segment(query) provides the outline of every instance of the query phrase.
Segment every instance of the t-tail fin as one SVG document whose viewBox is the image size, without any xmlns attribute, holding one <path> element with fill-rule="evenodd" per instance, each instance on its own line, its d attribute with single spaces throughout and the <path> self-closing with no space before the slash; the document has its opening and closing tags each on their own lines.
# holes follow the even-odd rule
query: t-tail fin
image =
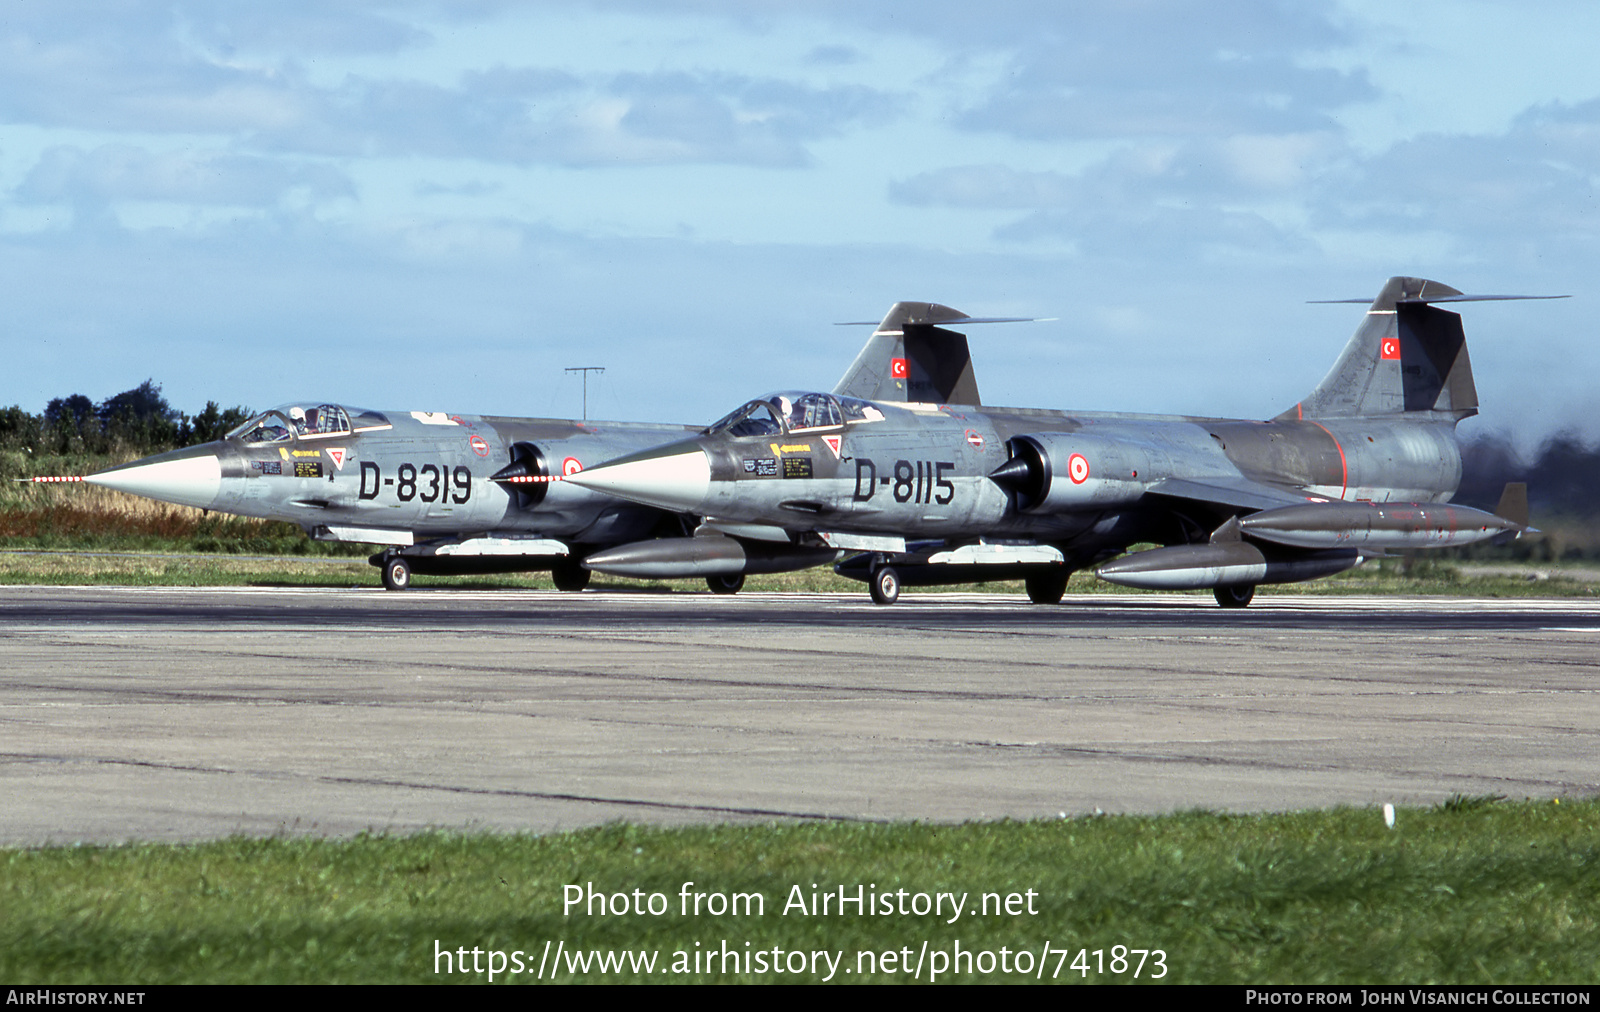
<svg viewBox="0 0 1600 1012">
<path fill-rule="evenodd" d="M 1384 416 L 1419 411 L 1444 413 L 1460 419 L 1477 413 L 1478 401 L 1459 315 L 1430 306 L 1428 302 L 1462 295 L 1460 291 L 1426 279 L 1394 277 L 1387 282 L 1331 371 L 1309 396 L 1288 413 L 1289 417 L 1324 418 Z"/>
<path fill-rule="evenodd" d="M 877 326 L 867 343 L 833 390 L 835 395 L 882 401 L 972 405 L 981 405 L 966 335 L 947 329 L 943 325 L 1012 322 L 1028 322 L 1032 318 L 972 317 L 949 307 L 933 303 L 897 302 Z M 839 325 L 873 325 L 871 321 Z"/>
<path fill-rule="evenodd" d="M 833 390 L 836 395 L 883 401 L 905 401 L 980 405 L 980 402 L 966 335 L 941 328 L 938 324 L 964 322 L 970 318 L 960 311 L 938 304 L 897 301 L 871 335 L 863 349 Z"/>
<path fill-rule="evenodd" d="M 1408 277 L 1392 277 L 1371 304 L 1365 317 L 1332 369 L 1312 393 L 1280 418 L 1333 418 L 1391 416 L 1421 412 L 1457 421 L 1478 413 L 1478 401 L 1460 316 L 1430 304 L 1459 302 L 1557 298 L 1565 296 L 1468 295 L 1435 281 Z"/>
</svg>

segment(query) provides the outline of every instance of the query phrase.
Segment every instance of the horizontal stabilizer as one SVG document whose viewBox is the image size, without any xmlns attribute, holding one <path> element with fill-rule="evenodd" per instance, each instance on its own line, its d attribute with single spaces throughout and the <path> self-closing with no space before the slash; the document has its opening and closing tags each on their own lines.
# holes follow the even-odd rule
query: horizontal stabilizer
<svg viewBox="0 0 1600 1012">
<path fill-rule="evenodd" d="M 891 322 L 895 310 L 884 321 L 839 321 L 834 326 L 875 326 L 882 330 L 887 326 L 922 325 L 934 326 L 1023 322 L 1044 322 L 1047 318 L 1009 317 L 971 317 L 939 304 L 897 303 L 895 309 L 906 306 L 926 306 L 929 311 L 926 315 L 908 313 L 906 318 Z"/>
<path fill-rule="evenodd" d="M 1420 295 L 1404 297 L 1394 300 L 1398 304 L 1437 303 L 1491 301 L 1546 300 L 1569 298 L 1569 295 L 1513 295 L 1505 294 L 1483 295 L 1472 295 L 1458 293 L 1450 295 Z M 1308 304 L 1366 304 L 1373 301 L 1367 297 L 1353 299 L 1323 300 L 1308 300 Z"/>
</svg>

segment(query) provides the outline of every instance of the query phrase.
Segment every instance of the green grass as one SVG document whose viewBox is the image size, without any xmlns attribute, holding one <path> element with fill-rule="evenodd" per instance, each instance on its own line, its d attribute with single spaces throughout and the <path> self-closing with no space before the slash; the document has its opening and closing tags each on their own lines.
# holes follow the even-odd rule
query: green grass
<svg viewBox="0 0 1600 1012">
<path fill-rule="evenodd" d="M 1058 979 L 1101 983 L 1132 976 L 1070 969 L 1080 948 L 1091 968 L 1115 946 L 1163 950 L 1167 983 L 1592 983 L 1600 940 L 1600 803 L 1458 799 L 1430 810 L 1402 809 L 1392 831 L 1374 809 L 1245 816 L 1207 813 L 955 825 L 818 823 L 664 830 L 622 824 L 543 837 L 432 833 L 411 837 L 229 839 L 206 844 L 0 850 L 0 978 L 38 983 L 485 981 L 485 974 L 435 974 L 435 948 L 513 952 L 535 968 L 545 948 L 654 951 L 667 967 L 676 953 L 719 948 L 844 952 L 837 981 L 904 981 L 910 973 L 856 974 L 858 951 L 1000 951 L 1069 950 Z M 967 894 L 967 911 L 954 925 L 934 916 L 806 916 L 782 911 L 795 885 L 805 895 L 859 886 L 886 892 Z M 665 915 L 563 914 L 564 886 L 588 884 L 605 893 L 661 893 Z M 761 894 L 763 916 L 681 916 L 683 883 L 698 891 Z M 649 976 L 656 981 L 813 980 L 813 976 L 706 972 Z M 1020 896 L 1016 914 L 972 912 L 982 893 Z M 557 981 L 639 980 L 635 975 L 574 972 L 563 964 Z M 1017 973 L 979 971 L 945 980 L 1022 980 Z M 498 975 L 497 982 L 531 982 L 531 973 Z"/>
</svg>

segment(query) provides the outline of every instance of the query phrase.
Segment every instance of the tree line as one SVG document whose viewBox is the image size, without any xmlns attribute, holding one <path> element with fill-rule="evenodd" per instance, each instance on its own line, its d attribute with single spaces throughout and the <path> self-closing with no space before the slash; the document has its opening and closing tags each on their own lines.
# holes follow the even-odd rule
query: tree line
<svg viewBox="0 0 1600 1012">
<path fill-rule="evenodd" d="M 1593 518 L 1600 514 L 1600 444 L 1588 445 L 1575 431 L 1558 433 L 1545 441 L 1530 461 L 1517 454 L 1508 435 L 1499 434 L 1484 435 L 1463 443 L 1463 481 L 1453 501 L 1492 511 L 1508 481 L 1527 483 L 1530 508 L 1536 526 L 1540 517 Z"/>
<path fill-rule="evenodd" d="M 97 403 L 79 392 L 50 400 L 41 415 L 31 413 L 17 405 L 0 409 L 0 449 L 23 451 L 34 454 L 83 455 L 149 454 L 219 439 L 252 416 L 248 407 L 239 406 L 223 409 L 213 400 L 195 415 L 187 414 L 172 407 L 152 378 L 139 385 Z"/>
</svg>

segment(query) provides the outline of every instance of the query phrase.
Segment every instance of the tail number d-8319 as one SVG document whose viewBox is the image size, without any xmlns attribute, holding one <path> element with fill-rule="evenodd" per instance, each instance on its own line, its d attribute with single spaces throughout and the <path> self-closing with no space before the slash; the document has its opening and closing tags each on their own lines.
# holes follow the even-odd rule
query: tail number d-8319
<svg viewBox="0 0 1600 1012">
<path fill-rule="evenodd" d="M 394 478 L 383 479 L 380 466 L 375 462 L 363 461 L 361 465 L 361 484 L 359 497 L 364 500 L 376 499 L 384 488 L 393 487 L 396 500 L 406 503 L 418 499 L 426 503 L 440 502 L 467 503 L 471 496 L 472 474 L 468 467 L 458 466 L 452 469 L 448 466 L 425 464 L 419 468 L 411 463 L 400 463 Z"/>
</svg>

